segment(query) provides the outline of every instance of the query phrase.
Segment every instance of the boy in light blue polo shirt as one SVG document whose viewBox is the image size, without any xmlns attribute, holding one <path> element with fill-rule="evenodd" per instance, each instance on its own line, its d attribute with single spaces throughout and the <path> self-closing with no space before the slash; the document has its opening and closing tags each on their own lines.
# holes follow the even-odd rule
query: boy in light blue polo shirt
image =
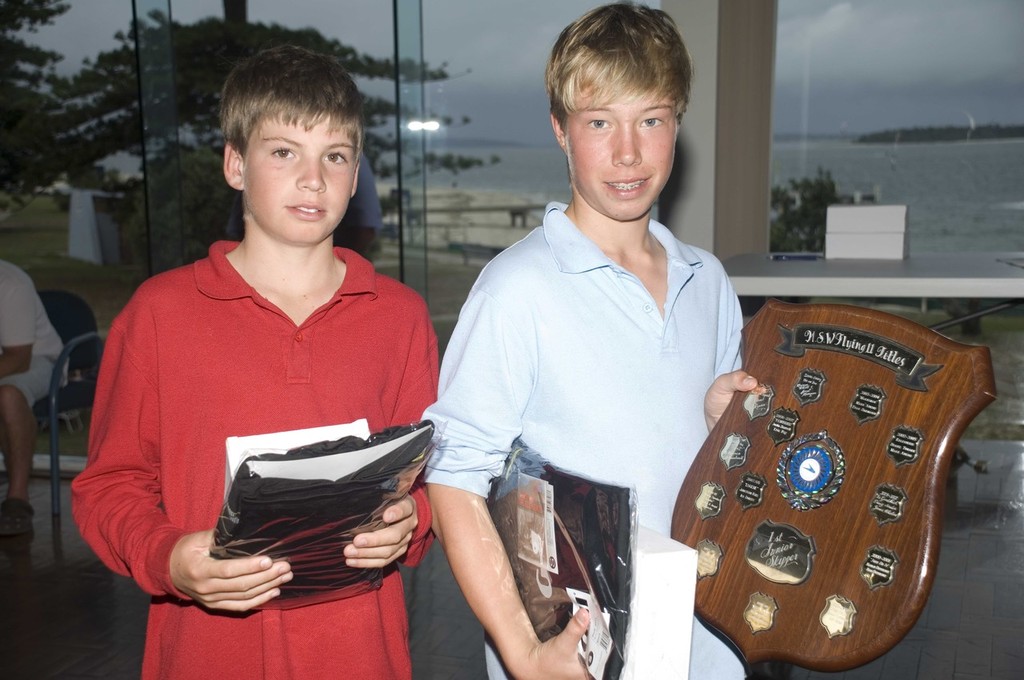
<svg viewBox="0 0 1024 680">
<path fill-rule="evenodd" d="M 445 424 L 445 440 L 430 462 L 427 478 L 436 529 L 456 578 L 488 636 L 488 669 L 491 677 L 543 678 L 586 677 L 575 650 L 589 617 L 583 609 L 559 636 L 541 644 L 517 594 L 510 567 L 487 511 L 485 497 L 517 436 L 561 469 L 636 488 L 640 523 L 668 535 L 675 498 L 698 449 L 734 392 L 757 384 L 739 369 L 742 317 L 738 300 L 719 262 L 710 253 L 681 243 L 649 214 L 671 172 L 678 128 L 688 100 L 692 66 L 676 25 L 664 12 L 628 3 L 596 8 L 566 28 L 551 51 L 546 76 L 554 135 L 567 156 L 572 195 L 569 204 L 549 204 L 542 226 L 495 258 L 481 273 L 463 308 L 442 364 L 440 397 L 424 416 Z M 725 644 L 698 625 L 694 627 L 691 673 L 692 678 L 743 678 L 742 662 Z"/>
</svg>

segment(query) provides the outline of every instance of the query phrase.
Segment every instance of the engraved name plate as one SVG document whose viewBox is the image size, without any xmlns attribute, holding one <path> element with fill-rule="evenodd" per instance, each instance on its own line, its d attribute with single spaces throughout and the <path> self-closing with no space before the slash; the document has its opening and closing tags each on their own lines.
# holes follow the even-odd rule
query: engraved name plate
<svg viewBox="0 0 1024 680">
<path fill-rule="evenodd" d="M 695 500 L 695 505 L 701 518 L 705 520 L 709 518 L 717 515 L 721 512 L 722 504 L 726 494 L 724 488 L 719 484 L 712 482 L 708 482 L 701 486 L 700 494 Z"/>
<path fill-rule="evenodd" d="M 795 410 L 784 408 L 779 408 L 772 412 L 772 416 L 767 426 L 767 433 L 776 445 L 792 439 L 795 435 L 796 427 L 800 420 L 800 414 Z"/>
<path fill-rule="evenodd" d="M 738 502 L 744 509 L 748 509 L 758 506 L 763 502 L 764 496 L 764 492 L 767 482 L 763 476 L 753 473 L 748 473 L 743 474 L 736 489 L 736 497 Z"/>
<path fill-rule="evenodd" d="M 774 395 L 774 388 L 770 385 L 760 385 L 747 394 L 743 403 L 744 408 L 750 420 L 765 416 L 770 412 Z"/>
<path fill-rule="evenodd" d="M 924 440 L 924 434 L 918 429 L 904 425 L 893 429 L 892 436 L 887 447 L 887 454 L 895 463 L 897 467 L 915 462 L 920 455 L 922 444 Z"/>
<path fill-rule="evenodd" d="M 718 572 L 723 552 L 721 546 L 709 539 L 703 539 L 696 545 L 697 555 L 697 573 L 698 579 L 713 576 Z"/>
<path fill-rule="evenodd" d="M 833 594 L 826 599 L 826 604 L 819 617 L 820 623 L 826 630 L 830 639 L 839 636 L 845 636 L 852 632 L 857 611 L 856 607 L 852 601 L 838 594 Z"/>
<path fill-rule="evenodd" d="M 895 569 L 900 560 L 892 550 L 876 545 L 868 549 L 866 557 L 861 568 L 861 576 L 872 591 L 879 587 L 892 585 L 895 575 Z"/>
<path fill-rule="evenodd" d="M 888 484 L 883 484 L 878 486 L 869 506 L 870 511 L 880 525 L 900 520 L 903 516 L 907 495 L 904 490 L 896 486 Z"/>
<path fill-rule="evenodd" d="M 803 369 L 800 374 L 793 388 L 793 393 L 796 397 L 802 406 L 821 400 L 824 384 L 827 380 L 825 373 L 815 369 Z"/>
<path fill-rule="evenodd" d="M 766 520 L 756 527 L 754 534 L 748 542 L 745 555 L 747 563 L 758 573 L 768 580 L 776 583 L 796 585 L 803 582 L 810 575 L 815 547 L 813 538 L 805 535 L 793 526 Z"/>
<path fill-rule="evenodd" d="M 774 626 L 774 621 L 778 606 L 774 598 L 762 592 L 755 592 L 750 595 L 747 607 L 742 616 L 750 628 L 752 635 L 769 630 Z"/>
<path fill-rule="evenodd" d="M 746 436 L 737 433 L 733 433 L 727 437 L 719 455 L 727 470 L 742 466 L 746 463 L 750 442 Z"/>
<path fill-rule="evenodd" d="M 850 404 L 850 410 L 861 424 L 878 418 L 881 414 L 883 403 L 886 398 L 886 393 L 881 387 L 870 385 L 862 385 L 857 390 Z"/>
</svg>

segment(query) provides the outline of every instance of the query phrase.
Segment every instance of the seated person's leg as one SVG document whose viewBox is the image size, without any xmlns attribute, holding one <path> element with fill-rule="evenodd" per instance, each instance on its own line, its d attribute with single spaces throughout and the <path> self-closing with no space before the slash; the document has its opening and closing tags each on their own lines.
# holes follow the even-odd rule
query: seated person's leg
<svg viewBox="0 0 1024 680">
<path fill-rule="evenodd" d="M 38 428 L 31 404 L 46 394 L 52 367 L 50 362 L 34 357 L 29 371 L 8 376 L 0 380 L 0 448 L 2 448 L 8 483 L 6 498 L 0 506 L 0 536 L 23 534 L 32 530 L 33 510 L 28 498 L 28 487 Z"/>
</svg>

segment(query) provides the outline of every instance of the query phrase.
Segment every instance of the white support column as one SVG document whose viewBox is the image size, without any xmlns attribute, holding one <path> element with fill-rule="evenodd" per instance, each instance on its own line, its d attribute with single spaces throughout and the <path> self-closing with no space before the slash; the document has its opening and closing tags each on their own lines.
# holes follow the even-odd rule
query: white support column
<svg viewBox="0 0 1024 680">
<path fill-rule="evenodd" d="M 695 75 L 688 109 L 684 116 L 677 149 L 673 176 L 663 193 L 659 206 L 659 216 L 680 240 L 707 250 L 714 250 L 716 157 L 715 151 L 717 132 L 716 106 L 718 94 L 718 28 L 719 0 L 662 0 L 661 6 L 676 22 L 694 61 Z"/>
<path fill-rule="evenodd" d="M 662 0 L 661 7 L 675 18 L 695 62 L 695 76 L 689 109 L 684 117 L 674 176 L 663 194 L 658 214 L 681 240 L 709 250 L 722 258 L 738 253 L 767 251 L 770 187 L 771 130 L 776 0 Z"/>
</svg>

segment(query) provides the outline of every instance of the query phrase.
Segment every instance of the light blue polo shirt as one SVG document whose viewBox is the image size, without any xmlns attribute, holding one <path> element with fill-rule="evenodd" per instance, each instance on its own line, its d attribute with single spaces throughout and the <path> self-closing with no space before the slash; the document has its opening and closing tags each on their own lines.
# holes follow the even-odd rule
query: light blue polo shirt
<svg viewBox="0 0 1024 680">
<path fill-rule="evenodd" d="M 500 473 L 512 442 L 517 436 L 556 466 L 600 480 L 636 487 L 640 524 L 668 535 L 674 503 L 686 472 L 707 434 L 702 399 L 715 377 L 738 367 L 742 319 L 738 300 L 719 262 L 709 253 L 680 243 L 665 227 L 653 221 L 649 228 L 668 253 L 668 290 L 664 317 L 638 278 L 612 261 L 565 217 L 563 204 L 550 204 L 542 225 L 487 264 L 468 296 L 442 362 L 438 400 L 425 416 L 444 424 L 444 441 L 428 463 L 427 482 L 455 486 L 486 497 L 491 480 Z"/>
<path fill-rule="evenodd" d="M 639 523 L 668 536 L 677 494 L 687 471 L 708 433 L 703 413 L 704 395 L 717 375 L 739 368 L 742 319 L 738 299 L 719 261 L 708 252 L 680 243 L 665 226 L 652 221 L 649 228 L 668 254 L 668 288 L 664 315 L 638 278 L 611 260 L 565 216 L 565 204 L 548 205 L 542 226 L 497 256 L 484 268 L 468 296 L 442 362 L 438 400 L 423 416 L 443 426 L 443 440 L 427 465 L 426 480 L 487 496 L 491 480 L 500 473 L 512 442 L 518 437 L 557 467 L 598 480 L 632 487 L 637 491 Z M 733 654 L 695 625 L 691 677 L 743 678 L 742 666 Z"/>
</svg>

